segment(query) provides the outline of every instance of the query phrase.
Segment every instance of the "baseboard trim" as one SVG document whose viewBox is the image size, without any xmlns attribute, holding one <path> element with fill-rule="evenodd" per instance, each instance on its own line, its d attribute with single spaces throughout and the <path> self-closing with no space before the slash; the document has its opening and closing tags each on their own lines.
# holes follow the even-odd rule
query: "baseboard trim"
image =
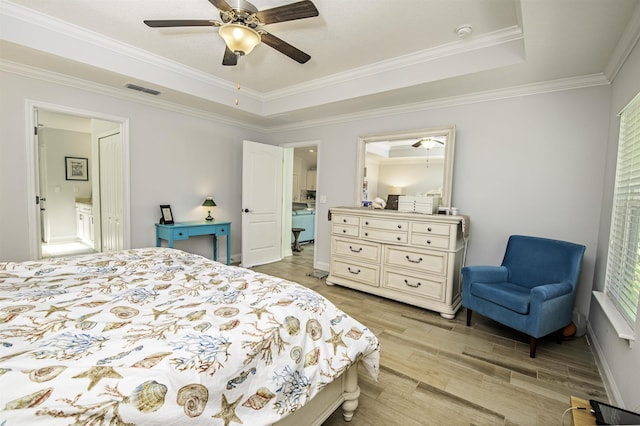
<svg viewBox="0 0 640 426">
<path fill-rule="evenodd" d="M 597 367 L 600 373 L 608 398 L 613 405 L 621 406 L 623 399 L 621 394 L 617 387 L 614 377 L 605 357 L 603 349 L 600 343 L 595 336 L 597 335 L 592 328 L 591 323 L 587 320 L 587 334 L 588 342 L 592 349 Z"/>
</svg>

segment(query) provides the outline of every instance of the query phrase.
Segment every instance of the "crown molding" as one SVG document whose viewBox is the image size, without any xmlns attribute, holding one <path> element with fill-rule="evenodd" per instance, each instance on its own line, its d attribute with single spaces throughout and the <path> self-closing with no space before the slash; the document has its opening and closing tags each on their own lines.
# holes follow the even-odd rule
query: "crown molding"
<svg viewBox="0 0 640 426">
<path fill-rule="evenodd" d="M 380 118 L 390 116 L 471 104 L 525 96 L 537 95 L 545 93 L 579 89 L 610 84 L 610 80 L 602 73 L 514 86 L 502 89 L 491 90 L 415 103 L 398 106 L 382 108 L 355 113 L 338 115 L 326 118 L 310 120 L 293 124 L 269 127 L 266 132 L 270 134 L 280 132 L 298 130 L 326 125 L 342 124 L 355 121 Z"/>
<path fill-rule="evenodd" d="M 142 97 L 133 93 L 129 93 L 92 82 L 37 68 L 0 59 L 0 71 L 7 72 L 23 76 L 92 92 L 144 105 L 158 108 L 223 124 L 240 127 L 267 134 L 311 128 L 326 125 L 332 125 L 364 120 L 450 107 L 546 93 L 571 90 L 606 85 L 610 85 L 609 79 L 602 73 L 515 86 L 502 89 L 485 91 L 464 95 L 377 109 L 355 113 L 338 115 L 321 119 L 308 120 L 293 124 L 278 126 L 261 126 L 247 121 L 231 119 L 225 116 L 206 112 L 199 109 L 186 107 L 175 103 L 160 99 Z"/>
<path fill-rule="evenodd" d="M 640 4 L 637 4 L 633 12 L 632 16 L 612 54 L 605 68 L 605 73 L 609 80 L 613 81 L 627 59 L 633 49 L 640 39 Z"/>
<path fill-rule="evenodd" d="M 300 95 L 313 90 L 320 90 L 384 73 L 399 70 L 419 64 L 425 64 L 441 58 L 462 54 L 481 49 L 498 46 L 523 39 L 524 37 L 521 27 L 513 26 L 507 28 L 482 35 L 473 39 L 456 41 L 433 48 L 420 51 L 350 70 L 300 84 L 289 86 L 280 90 L 275 90 L 264 94 L 263 101 L 271 101 L 295 95 Z"/>
<path fill-rule="evenodd" d="M 34 67 L 5 60 L 0 58 L 0 71 L 2 71 L 26 77 L 87 91 L 94 93 L 161 109 L 207 120 L 222 124 L 240 127 L 260 132 L 264 132 L 265 128 L 243 120 L 237 120 L 218 114 L 210 113 L 196 108 L 192 108 L 161 99 L 153 98 L 147 95 L 126 92 L 122 90 L 103 85 L 97 83 Z"/>
<path fill-rule="evenodd" d="M 146 63 L 150 66 L 180 73 L 192 79 L 197 80 L 224 90 L 236 90 L 236 85 L 226 80 L 221 79 L 204 72 L 133 46 L 127 44 L 90 30 L 59 19 L 7 1 L 1 1 L 0 6 L 0 14 L 67 36 L 77 40 L 89 43 L 93 45 Z M 247 90 L 248 95 L 259 99 L 258 92 Z"/>
</svg>

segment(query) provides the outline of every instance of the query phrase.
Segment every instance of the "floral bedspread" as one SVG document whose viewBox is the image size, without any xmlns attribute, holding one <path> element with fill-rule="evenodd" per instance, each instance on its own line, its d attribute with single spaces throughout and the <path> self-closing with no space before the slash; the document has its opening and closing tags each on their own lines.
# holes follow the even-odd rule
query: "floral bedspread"
<svg viewBox="0 0 640 426">
<path fill-rule="evenodd" d="M 378 341 L 372 332 L 317 293 L 298 284 L 238 267 L 230 267 L 195 255 L 168 248 L 148 248 L 32 262 L 0 263 L 0 425 L 111 424 L 158 424 L 257 425 L 270 424 L 296 410 L 359 359 L 375 378 L 378 372 Z"/>
</svg>

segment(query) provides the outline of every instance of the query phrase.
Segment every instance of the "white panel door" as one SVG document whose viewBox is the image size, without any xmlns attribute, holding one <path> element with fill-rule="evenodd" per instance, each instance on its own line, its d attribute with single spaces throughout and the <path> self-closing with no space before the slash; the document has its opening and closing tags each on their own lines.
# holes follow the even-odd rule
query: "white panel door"
<svg viewBox="0 0 640 426">
<path fill-rule="evenodd" d="M 120 133 L 109 136 L 99 138 L 100 172 L 100 207 L 101 217 L 102 251 L 109 251 L 120 250 L 124 248 L 123 209 L 123 179 L 122 156 L 122 141 Z"/>
<path fill-rule="evenodd" d="M 274 262 L 282 259 L 281 245 L 282 211 L 282 195 L 283 151 L 280 147 L 247 141 L 243 141 L 242 202 L 242 266 L 247 267 Z"/>
</svg>

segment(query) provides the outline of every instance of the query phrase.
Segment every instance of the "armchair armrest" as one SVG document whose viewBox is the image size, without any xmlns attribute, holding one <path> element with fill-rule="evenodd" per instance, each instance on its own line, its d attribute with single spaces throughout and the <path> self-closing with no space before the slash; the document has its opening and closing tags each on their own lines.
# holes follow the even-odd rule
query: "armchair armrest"
<svg viewBox="0 0 640 426">
<path fill-rule="evenodd" d="M 569 294 L 571 293 L 573 289 L 571 285 L 566 282 L 561 282 L 559 283 L 552 283 L 538 286 L 531 288 L 531 302 L 535 304 Z"/>
<path fill-rule="evenodd" d="M 506 282 L 508 278 L 508 271 L 506 267 L 500 266 L 467 266 L 462 269 L 463 281 L 465 283 L 477 282 L 490 283 Z"/>
</svg>

